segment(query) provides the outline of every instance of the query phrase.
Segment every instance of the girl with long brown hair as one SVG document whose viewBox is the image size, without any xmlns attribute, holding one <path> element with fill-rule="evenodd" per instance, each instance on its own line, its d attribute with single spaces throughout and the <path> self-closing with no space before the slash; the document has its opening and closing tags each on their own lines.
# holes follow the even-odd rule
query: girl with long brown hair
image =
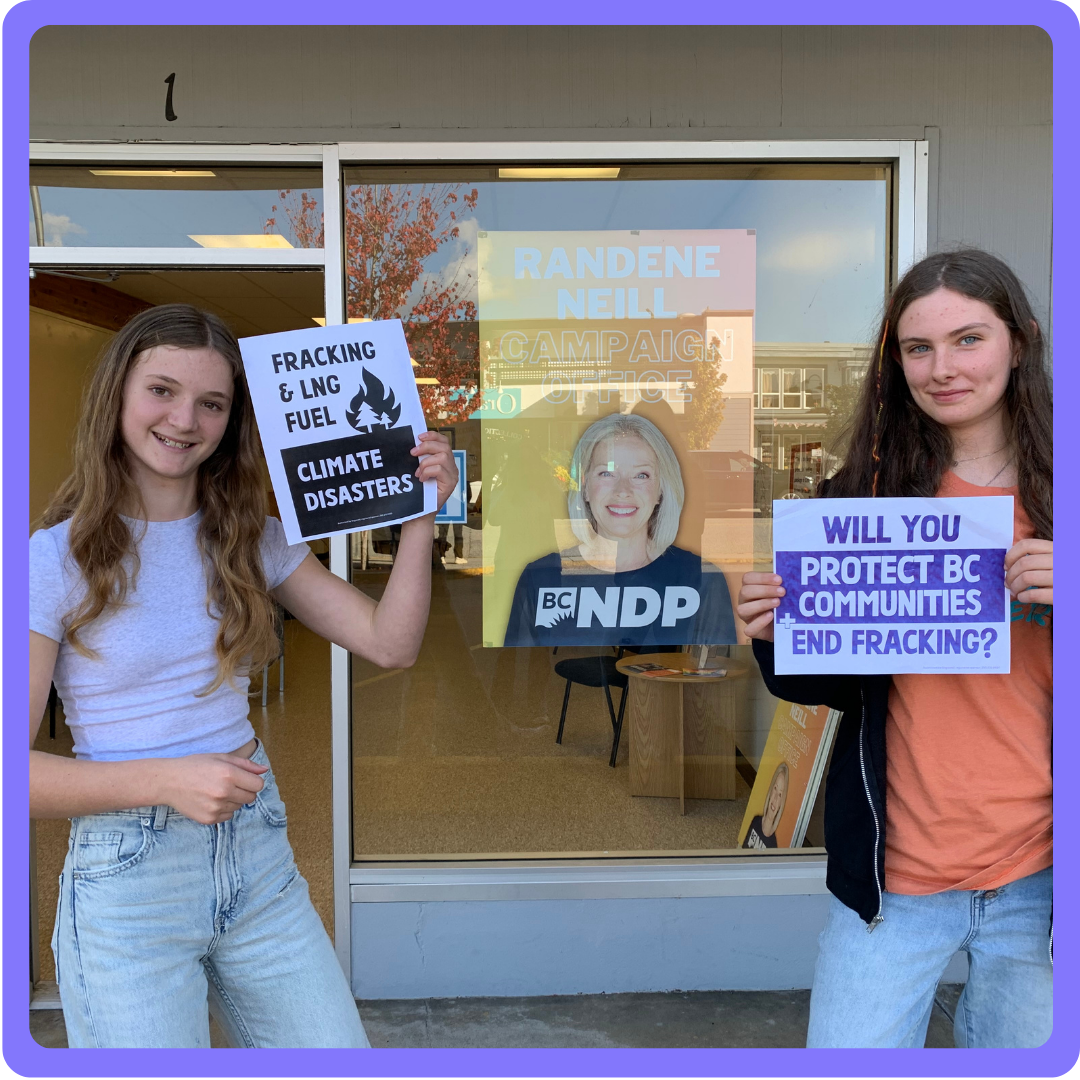
<svg viewBox="0 0 1080 1080">
<path fill-rule="evenodd" d="M 938 981 L 958 949 L 968 954 L 969 976 L 954 1013 L 957 1046 L 1040 1046 L 1052 1027 L 1052 615 L 1053 593 L 1052 399 L 1042 335 L 1019 280 L 1002 261 L 982 251 L 966 250 L 932 255 L 908 270 L 888 302 L 854 421 L 845 464 L 819 492 L 828 497 L 1013 495 L 1015 542 L 1005 556 L 1006 585 L 1013 596 L 1010 675 L 776 676 L 773 666 L 773 613 L 785 591 L 777 574 L 746 573 L 737 607 L 770 691 L 792 702 L 828 705 L 843 711 L 826 787 L 827 883 L 833 897 L 822 938 L 812 994 L 808 1046 L 923 1046 Z"/>
<path fill-rule="evenodd" d="M 30 742 L 32 748 L 52 682 L 56 684 L 74 740 L 75 760 L 30 750 L 30 816 L 73 819 L 61 884 L 53 946 L 70 1047 L 196 1047 L 209 1045 L 207 999 L 235 1046 L 367 1047 L 354 1000 L 285 838 L 285 812 L 263 747 L 248 721 L 248 671 L 276 657 L 275 600 L 318 634 L 387 668 L 413 664 L 426 624 L 430 592 L 432 518 L 405 522 L 393 571 L 378 604 L 324 569 L 305 544 L 288 546 L 280 521 L 267 517 L 257 433 L 236 339 L 220 319 L 186 305 L 166 305 L 136 315 L 108 344 L 88 387 L 75 439 L 73 472 L 59 489 L 30 545 Z M 418 479 L 437 482 L 440 506 L 457 482 L 452 454 L 444 436 L 424 432 L 416 449 Z"/>
</svg>

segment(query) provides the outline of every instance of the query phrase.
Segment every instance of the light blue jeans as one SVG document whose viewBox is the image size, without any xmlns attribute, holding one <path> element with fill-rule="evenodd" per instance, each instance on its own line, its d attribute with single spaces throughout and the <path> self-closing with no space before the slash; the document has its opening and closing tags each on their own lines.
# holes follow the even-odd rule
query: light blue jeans
<svg viewBox="0 0 1080 1080">
<path fill-rule="evenodd" d="M 326 932 L 309 899 L 307 883 L 298 872 L 286 834 L 286 814 L 272 772 L 266 772 L 262 791 L 226 823 L 202 826 L 164 805 L 74 818 L 60 885 L 53 949 L 69 1044 L 73 1047 L 209 1047 L 208 1001 L 234 1047 L 369 1047 L 355 1002 Z M 261 743 L 251 760 L 269 765 Z"/>
<path fill-rule="evenodd" d="M 882 921 L 870 934 L 860 916 L 833 897 L 823 932 L 811 998 L 808 1043 L 809 1047 L 923 1047 L 938 982 L 957 949 L 969 954 L 969 976 L 955 1011 L 954 1034 L 957 1047 L 1038 1047 L 1046 1041 L 1052 1032 L 1052 968 L 1049 933 L 1051 919 L 1053 874 L 1052 867 L 994 890 L 945 892 L 926 896 L 883 895 Z"/>
</svg>

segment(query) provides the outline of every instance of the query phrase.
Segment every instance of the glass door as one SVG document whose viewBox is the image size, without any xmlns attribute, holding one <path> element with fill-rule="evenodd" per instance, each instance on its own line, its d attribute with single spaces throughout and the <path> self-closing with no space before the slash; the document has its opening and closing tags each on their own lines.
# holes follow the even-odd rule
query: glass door
<svg viewBox="0 0 1080 1080">
<path fill-rule="evenodd" d="M 129 163 L 34 164 L 30 180 L 30 521 L 35 529 L 54 490 L 70 469 L 70 435 L 77 417 L 82 386 L 103 344 L 133 315 L 156 303 L 186 302 L 220 315 L 240 337 L 323 324 L 328 314 L 323 242 L 322 170 L 318 152 L 313 163 L 297 168 L 213 162 L 197 169 L 158 160 Z M 252 677 L 251 721 L 275 760 L 275 771 L 291 807 L 291 836 L 298 861 L 311 886 L 313 902 L 332 934 L 336 923 L 334 866 L 328 856 L 333 840 L 330 646 L 287 619 L 284 654 L 289 679 L 278 678 L 282 665 Z M 31 978 L 46 999 L 52 991 L 52 959 L 48 944 L 58 876 L 67 845 L 67 821 L 37 821 L 32 874 Z M 70 755 L 71 743 L 60 702 L 52 698 L 36 742 L 39 749 Z M 335 274 L 329 297 L 341 294 Z"/>
</svg>

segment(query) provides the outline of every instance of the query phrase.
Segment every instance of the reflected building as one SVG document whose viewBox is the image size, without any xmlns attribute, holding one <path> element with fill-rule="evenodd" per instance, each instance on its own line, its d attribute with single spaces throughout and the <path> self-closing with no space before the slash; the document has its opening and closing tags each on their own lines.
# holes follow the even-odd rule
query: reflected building
<svg viewBox="0 0 1080 1080">
<path fill-rule="evenodd" d="M 767 517 L 772 499 L 813 496 L 821 479 L 835 471 L 841 458 L 838 442 L 869 364 L 871 348 L 863 343 L 801 342 L 753 342 L 753 311 L 708 310 L 656 324 L 656 354 L 632 359 L 628 346 L 642 325 L 614 324 L 614 333 L 600 334 L 587 323 L 516 322 L 509 335 L 497 324 L 488 324 L 479 346 L 484 402 L 478 417 L 505 420 L 527 415 L 561 414 L 565 419 L 595 417 L 614 410 L 631 411 L 643 403 L 665 402 L 676 416 L 684 419 L 691 452 L 707 479 L 705 497 L 709 517 L 743 512 Z M 705 373 L 710 374 L 723 410 L 712 420 L 695 416 Z M 607 345 L 617 336 L 623 351 L 614 353 Z"/>
<path fill-rule="evenodd" d="M 857 399 L 857 393 L 869 364 L 871 349 L 866 345 L 854 343 L 755 343 L 755 359 L 753 405 L 754 424 L 753 457 L 771 473 L 774 498 L 813 496 L 822 477 L 832 474 L 838 464 L 836 440 Z"/>
</svg>

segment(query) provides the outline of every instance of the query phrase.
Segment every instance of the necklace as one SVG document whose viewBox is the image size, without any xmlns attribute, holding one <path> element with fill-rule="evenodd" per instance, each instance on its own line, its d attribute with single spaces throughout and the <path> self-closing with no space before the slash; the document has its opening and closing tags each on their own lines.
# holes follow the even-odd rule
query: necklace
<svg viewBox="0 0 1080 1080">
<path fill-rule="evenodd" d="M 961 459 L 957 459 L 953 460 L 952 465 L 955 466 L 962 463 L 974 460 L 981 460 L 985 458 L 993 456 L 1007 449 L 1007 444 L 996 450 L 983 455 L 979 455 L 972 457 Z"/>
<path fill-rule="evenodd" d="M 991 479 L 990 481 L 985 484 L 979 486 L 989 487 L 993 485 L 994 481 L 999 477 L 1012 462 L 1013 458 L 1010 456 L 1002 467 Z"/>
</svg>

